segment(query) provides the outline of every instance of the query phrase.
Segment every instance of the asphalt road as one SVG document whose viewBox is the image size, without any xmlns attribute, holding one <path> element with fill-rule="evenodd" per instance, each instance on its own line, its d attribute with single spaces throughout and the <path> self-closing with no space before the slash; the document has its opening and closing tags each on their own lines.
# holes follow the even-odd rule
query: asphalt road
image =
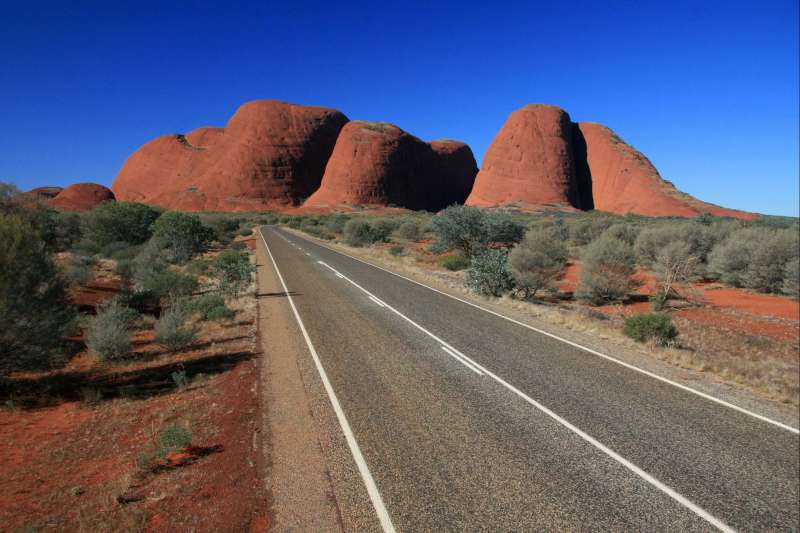
<svg viewBox="0 0 800 533">
<path fill-rule="evenodd" d="M 294 305 L 316 357 L 348 427 L 336 436 L 343 443 L 349 430 L 365 487 L 374 484 L 368 504 L 378 517 L 370 528 L 403 531 L 655 530 L 659 531 L 758 530 L 797 530 L 800 526 L 800 446 L 797 434 L 634 371 L 278 229 L 265 226 L 260 246 L 266 244 Z"/>
</svg>

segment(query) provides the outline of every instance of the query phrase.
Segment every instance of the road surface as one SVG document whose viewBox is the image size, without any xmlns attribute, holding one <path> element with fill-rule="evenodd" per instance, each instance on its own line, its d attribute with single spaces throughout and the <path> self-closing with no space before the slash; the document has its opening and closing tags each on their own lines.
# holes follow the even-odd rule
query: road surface
<svg viewBox="0 0 800 533">
<path fill-rule="evenodd" d="M 346 527 L 348 513 L 361 514 L 358 529 L 413 531 L 654 530 L 662 531 L 757 530 L 795 530 L 799 529 L 800 447 L 796 430 L 736 410 L 512 322 L 279 229 L 264 226 L 259 241 L 290 298 L 283 299 L 297 321 L 295 334 L 305 340 L 307 362 L 317 374 L 331 424 L 321 424 L 348 454 L 330 459 L 350 464 L 333 468 L 333 492 L 349 495 L 337 504 Z M 355 478 L 361 488 L 336 488 L 337 483 L 353 484 Z"/>
</svg>

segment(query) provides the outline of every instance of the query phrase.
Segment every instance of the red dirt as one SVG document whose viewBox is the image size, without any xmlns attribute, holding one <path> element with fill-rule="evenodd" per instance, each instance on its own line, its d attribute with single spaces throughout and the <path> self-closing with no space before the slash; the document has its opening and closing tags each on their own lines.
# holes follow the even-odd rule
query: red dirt
<svg viewBox="0 0 800 533">
<path fill-rule="evenodd" d="M 348 120 L 343 114 L 333 109 L 296 105 L 270 100 L 259 100 L 246 103 L 239 108 L 224 128 L 201 128 L 186 135 L 164 135 L 146 144 L 129 157 L 113 184 L 112 189 L 120 201 L 135 201 L 188 211 L 257 211 L 283 208 L 297 204 L 317 189 L 339 132 Z"/>
<path fill-rule="evenodd" d="M 527 105 L 511 114 L 494 139 L 485 154 L 482 167 L 476 178 L 474 187 L 466 203 L 470 205 L 487 207 L 512 204 L 519 205 L 548 205 L 575 206 L 577 202 L 577 192 L 572 143 L 572 125 L 568 114 L 562 109 L 553 105 Z"/>
<path fill-rule="evenodd" d="M 115 200 L 114 193 L 108 188 L 98 184 L 90 183 L 77 183 L 69 186 L 61 191 L 53 198 L 48 202 L 51 206 L 66 210 L 77 211 L 84 211 L 92 209 L 101 203 Z"/>
<path fill-rule="evenodd" d="M 705 285 L 701 284 L 696 287 L 701 290 L 704 299 L 712 306 L 730 308 L 758 315 L 779 318 L 796 321 L 800 321 L 800 302 L 786 297 L 754 293 L 743 289 L 732 288 L 715 285 Z"/>
</svg>

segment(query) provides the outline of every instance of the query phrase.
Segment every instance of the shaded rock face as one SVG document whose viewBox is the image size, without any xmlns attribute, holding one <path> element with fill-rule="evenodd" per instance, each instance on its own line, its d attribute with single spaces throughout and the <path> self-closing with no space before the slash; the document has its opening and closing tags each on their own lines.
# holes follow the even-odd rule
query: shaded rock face
<svg viewBox="0 0 800 533">
<path fill-rule="evenodd" d="M 129 157 L 114 182 L 112 188 L 118 200 L 142 202 L 185 211 L 245 211 L 271 209 L 297 205 L 317 189 L 340 130 L 348 121 L 343 114 L 333 109 L 295 105 L 276 101 L 260 100 L 242 104 L 224 128 L 199 128 L 186 135 L 164 135 L 146 144 Z"/>
<path fill-rule="evenodd" d="M 391 205 L 413 209 L 434 211 L 463 200 L 472 184 L 477 168 L 470 149 L 462 143 L 442 140 L 429 144 L 391 124 L 361 121 L 354 121 L 347 124 L 342 130 L 327 166 L 320 187 L 303 205 L 310 207 L 334 207 L 344 205 Z"/>
<path fill-rule="evenodd" d="M 653 165 L 643 154 L 621 140 L 611 129 L 599 124 L 582 122 L 575 125 L 576 143 L 580 148 L 575 151 L 580 155 L 578 167 L 578 182 L 585 187 L 590 187 L 594 209 L 621 214 L 632 213 L 648 216 L 670 216 L 693 217 L 703 213 L 721 216 L 749 219 L 755 218 L 754 214 L 724 208 L 700 201 L 676 189 L 671 183 L 664 180 Z"/>
<path fill-rule="evenodd" d="M 84 211 L 92 209 L 101 203 L 108 201 L 115 201 L 115 194 L 108 188 L 99 184 L 89 183 L 78 183 L 70 186 L 62 190 L 48 202 L 50 206 L 56 207 L 67 210 L 80 211 Z"/>
<path fill-rule="evenodd" d="M 572 139 L 573 133 L 569 115 L 563 110 L 555 106 L 530 104 L 511 114 L 494 139 L 485 154 L 482 167 L 476 178 L 474 187 L 466 203 L 473 206 L 518 205 L 533 205 L 574 206 L 578 201 Z"/>
</svg>

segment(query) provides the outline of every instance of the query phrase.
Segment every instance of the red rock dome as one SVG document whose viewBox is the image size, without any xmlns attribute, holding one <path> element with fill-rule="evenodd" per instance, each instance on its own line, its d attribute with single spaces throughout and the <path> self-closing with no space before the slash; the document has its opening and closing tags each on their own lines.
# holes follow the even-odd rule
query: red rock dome
<svg viewBox="0 0 800 533">
<path fill-rule="evenodd" d="M 69 186 L 61 191 L 47 203 L 51 206 L 67 210 L 80 211 L 84 211 L 92 209 L 101 203 L 108 201 L 115 201 L 114 193 L 108 188 L 99 184 L 89 183 L 77 183 Z"/>
<path fill-rule="evenodd" d="M 473 206 L 532 205 L 573 206 L 576 202 L 577 193 L 572 142 L 572 127 L 569 115 L 560 108 L 548 105 L 527 105 L 511 114 L 490 145 L 484 157 L 483 165 L 476 178 L 474 187 L 466 203 Z"/>
<path fill-rule="evenodd" d="M 247 102 L 239 108 L 224 128 L 200 128 L 186 135 L 165 135 L 147 143 L 128 158 L 112 186 L 118 200 L 144 202 L 172 209 L 194 211 L 240 211 L 261 210 L 296 205 L 318 188 L 323 173 L 339 132 L 348 120 L 343 114 L 333 109 L 297 105 L 268 100 Z"/>
<path fill-rule="evenodd" d="M 303 205 L 314 208 L 360 205 L 386 206 L 390 205 L 412 209 L 438 210 L 456 202 L 462 202 L 475 176 L 476 164 L 469 147 L 456 141 L 439 141 L 429 144 L 391 124 L 378 122 L 352 121 L 343 128 L 327 166 L 320 187 Z"/>
<path fill-rule="evenodd" d="M 577 152 L 580 156 L 585 148 L 585 164 L 578 163 L 580 183 L 589 183 L 594 209 L 621 214 L 631 213 L 649 216 L 669 216 L 692 217 L 705 213 L 720 216 L 748 219 L 756 218 L 754 214 L 724 208 L 698 200 L 676 189 L 673 184 L 663 179 L 653 165 L 643 154 L 624 142 L 608 127 L 594 123 L 581 122 L 577 124 L 576 136 Z"/>
</svg>

